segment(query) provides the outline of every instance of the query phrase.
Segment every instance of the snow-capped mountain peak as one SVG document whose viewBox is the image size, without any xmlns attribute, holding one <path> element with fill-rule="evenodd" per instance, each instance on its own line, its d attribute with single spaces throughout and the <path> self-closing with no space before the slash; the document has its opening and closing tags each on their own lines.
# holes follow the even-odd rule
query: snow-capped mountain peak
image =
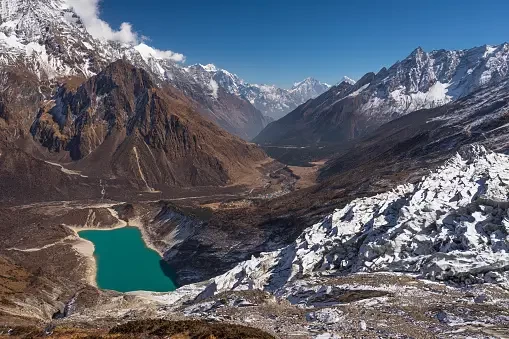
<svg viewBox="0 0 509 339">
<path fill-rule="evenodd" d="M 355 85 L 356 83 L 356 81 L 347 76 L 343 76 L 342 81 L 341 79 L 340 84 L 341 82 L 345 82 L 351 85 Z"/>
<path fill-rule="evenodd" d="M 199 64 L 205 71 L 210 72 L 218 72 L 219 70 L 214 64 L 210 64 L 204 65 Z"/>
<path fill-rule="evenodd" d="M 221 92 L 218 84 L 212 77 L 219 69 L 213 65 L 205 65 L 197 71 L 191 71 L 178 63 L 184 60 L 183 54 L 160 50 L 135 40 L 119 39 L 123 29 L 115 31 L 99 18 L 93 18 L 96 23 L 104 23 L 107 34 L 99 34 L 90 27 L 90 18 L 81 18 L 78 13 L 84 10 L 79 6 L 82 0 L 0 0 L 0 65 L 22 65 L 20 71 L 36 75 L 40 80 L 53 82 L 57 79 L 72 76 L 88 78 L 98 73 L 114 61 L 123 59 L 136 67 L 148 71 L 156 81 L 170 83 L 199 104 L 202 108 L 201 113 L 228 131 L 246 139 L 252 138 L 267 124 L 266 118 L 243 98 Z"/>
<path fill-rule="evenodd" d="M 311 77 L 307 77 L 307 78 L 299 82 L 295 82 L 292 87 L 291 89 L 297 88 L 298 87 L 306 83 L 318 83 L 318 80 L 315 79 Z"/>
<path fill-rule="evenodd" d="M 292 88 L 288 90 L 269 84 L 250 84 L 235 74 L 223 69 L 219 68 L 212 64 L 204 65 L 200 64 L 196 64 L 184 68 L 188 73 L 193 74 L 194 78 L 201 82 L 208 83 L 212 80 L 229 93 L 246 99 L 264 114 L 276 119 L 281 117 L 309 99 L 316 97 L 326 91 L 330 86 L 310 77 L 300 82 L 296 82 Z"/>
<path fill-rule="evenodd" d="M 261 143 L 289 145 L 293 143 L 306 144 L 317 142 L 343 142 L 360 137 L 383 124 L 409 113 L 422 109 L 434 108 L 465 97 L 485 86 L 496 84 L 509 77 L 509 45 L 505 43 L 497 46 L 486 45 L 465 50 L 438 50 L 427 52 L 418 47 L 406 57 L 387 68 L 383 68 L 377 73 L 369 72 L 352 85 L 344 82 L 333 87 L 324 95 L 319 97 L 301 110 L 294 112 L 290 124 L 289 120 L 280 125 L 276 121 L 258 135 L 256 141 Z M 355 121 L 353 130 L 345 121 Z"/>
<path fill-rule="evenodd" d="M 302 81 L 294 83 L 290 90 L 290 91 L 295 90 L 304 86 L 310 87 L 315 86 L 329 86 L 326 84 L 322 83 L 314 78 L 312 77 L 308 77 Z"/>
<path fill-rule="evenodd" d="M 283 89 L 270 85 L 250 85 L 235 74 L 211 64 L 200 64 L 184 67 L 176 64 L 184 59 L 183 55 L 169 51 L 162 51 L 143 43 L 133 42 L 129 43 L 97 38 L 91 34 L 74 9 L 72 0 L 0 0 L 0 64 L 14 64 L 21 59 L 25 60 L 28 70 L 36 74 L 39 78 L 50 79 L 63 76 L 78 75 L 89 77 L 97 73 L 111 62 L 122 58 L 137 66 L 148 70 L 162 81 L 168 81 L 179 87 L 199 87 L 209 94 L 209 99 L 217 100 L 218 90 L 217 86 L 224 88 L 226 92 L 248 101 L 263 113 L 274 118 L 279 118 L 307 100 L 324 92 L 329 87 L 311 78 L 298 83 L 290 90 Z"/>
<path fill-rule="evenodd" d="M 327 84 L 322 83 L 312 77 L 308 77 L 302 81 L 294 83 L 292 87 L 288 90 L 272 85 L 250 85 L 246 86 L 243 96 L 249 99 L 248 100 L 265 114 L 277 119 L 283 116 L 293 110 L 301 104 L 312 98 L 319 96 L 331 87 Z"/>
<path fill-rule="evenodd" d="M 297 98 L 298 98 L 298 101 L 305 102 L 310 99 L 318 96 L 328 90 L 330 87 L 329 85 L 321 82 L 311 77 L 309 77 L 304 80 L 300 82 L 295 83 L 289 92 Z"/>
</svg>

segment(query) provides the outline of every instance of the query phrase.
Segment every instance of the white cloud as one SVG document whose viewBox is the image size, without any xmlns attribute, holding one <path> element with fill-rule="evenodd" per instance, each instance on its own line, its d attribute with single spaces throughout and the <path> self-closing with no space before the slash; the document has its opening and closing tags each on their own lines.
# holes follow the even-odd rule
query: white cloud
<svg viewBox="0 0 509 339">
<path fill-rule="evenodd" d="M 100 39 L 118 41 L 124 43 L 136 43 L 138 40 L 138 36 L 133 30 L 131 24 L 126 22 L 122 23 L 119 30 L 115 30 L 106 22 L 99 18 L 99 4 L 100 0 L 67 0 L 67 2 L 81 19 L 87 30 L 93 37 Z"/>
<path fill-rule="evenodd" d="M 87 30 L 93 37 L 103 40 L 117 41 L 123 43 L 137 44 L 141 41 L 147 40 L 147 38 L 143 36 L 140 37 L 133 29 L 132 25 L 127 22 L 122 23 L 118 30 L 113 29 L 110 25 L 99 17 L 100 11 L 99 5 L 101 0 L 66 0 L 68 5 L 72 7 L 76 13 L 81 19 Z M 181 62 L 185 60 L 184 55 L 170 51 L 164 51 L 152 48 L 142 43 L 140 44 L 141 48 L 145 52 L 145 56 L 149 55 L 157 59 L 166 59 Z"/>
<path fill-rule="evenodd" d="M 177 53 L 170 51 L 164 51 L 156 49 L 147 45 L 143 43 L 141 43 L 134 47 L 147 62 L 149 58 L 172 60 L 178 62 L 182 62 L 186 60 L 183 54 Z"/>
<path fill-rule="evenodd" d="M 211 78 L 210 80 L 209 87 L 210 88 L 212 92 L 211 95 L 215 98 L 217 99 L 218 97 L 218 93 L 219 87 L 216 81 Z"/>
</svg>

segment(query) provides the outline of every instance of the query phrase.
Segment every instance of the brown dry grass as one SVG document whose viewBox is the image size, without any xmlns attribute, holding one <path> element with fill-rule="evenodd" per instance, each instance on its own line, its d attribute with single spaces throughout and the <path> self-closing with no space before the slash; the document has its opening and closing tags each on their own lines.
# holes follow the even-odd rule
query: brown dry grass
<svg viewBox="0 0 509 339">
<path fill-rule="evenodd" d="M 290 170 L 299 177 L 299 179 L 296 184 L 295 189 L 301 189 L 310 187 L 316 184 L 316 180 L 318 175 L 318 172 L 322 166 L 323 166 L 324 162 L 315 162 L 312 167 L 289 166 Z"/>
<path fill-rule="evenodd" d="M 85 328 L 57 327 L 51 331 L 51 338 L 62 339 L 109 339 L 160 338 L 183 339 L 211 339 L 218 338 L 227 339 L 231 338 L 272 339 L 274 337 L 260 330 L 244 326 L 231 324 L 219 323 L 209 323 L 204 321 L 194 320 L 178 321 L 156 320 L 140 320 L 125 323 L 114 327 L 110 329 L 96 328 Z M 7 338 L 32 338 L 44 336 L 44 329 L 30 326 L 26 327 L 19 327 L 11 328 L 10 335 L 7 335 L 8 328 L 0 328 L 0 339 Z"/>
<path fill-rule="evenodd" d="M 4 298 L 5 296 L 14 294 L 21 293 L 25 290 L 28 284 L 28 279 L 30 274 L 22 268 L 11 263 L 6 259 L 0 256 L 0 304 L 7 302 Z"/>
<path fill-rule="evenodd" d="M 59 78 L 58 81 L 60 84 L 68 90 L 74 92 L 76 92 L 79 87 L 86 81 L 86 78 L 81 77 L 77 76 L 69 76 L 67 77 Z"/>
</svg>

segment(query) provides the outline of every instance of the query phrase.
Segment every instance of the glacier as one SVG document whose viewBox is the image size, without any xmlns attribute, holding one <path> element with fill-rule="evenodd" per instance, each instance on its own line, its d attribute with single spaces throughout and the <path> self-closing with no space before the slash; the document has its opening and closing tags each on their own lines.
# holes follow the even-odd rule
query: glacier
<svg viewBox="0 0 509 339">
<path fill-rule="evenodd" d="M 401 185 L 390 191 L 370 197 L 360 198 L 354 200 L 305 230 L 293 243 L 277 251 L 263 253 L 239 264 L 231 270 L 206 282 L 185 286 L 170 294 L 152 296 L 158 301 L 175 302 L 184 298 L 204 299 L 221 292 L 260 289 L 281 297 L 292 297 L 301 285 L 319 278 L 370 273 L 405 274 L 431 281 L 444 282 L 458 287 L 476 284 L 489 283 L 509 287 L 509 155 L 492 152 L 480 145 L 468 145 L 442 166 L 432 171 L 417 183 Z"/>
</svg>

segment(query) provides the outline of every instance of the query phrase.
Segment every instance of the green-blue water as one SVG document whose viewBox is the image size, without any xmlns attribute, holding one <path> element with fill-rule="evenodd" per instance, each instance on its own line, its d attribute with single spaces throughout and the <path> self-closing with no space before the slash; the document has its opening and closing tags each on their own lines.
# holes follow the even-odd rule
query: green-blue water
<svg viewBox="0 0 509 339">
<path fill-rule="evenodd" d="M 138 291 L 142 290 L 147 291 L 165 292 L 175 290 L 176 287 L 171 278 L 172 272 L 167 263 L 163 261 L 159 254 L 145 245 L 140 230 L 134 227 L 126 227 L 112 230 L 85 230 L 79 232 L 79 236 L 92 242 L 95 247 L 94 255 L 96 259 L 97 267 L 97 276 L 96 278 L 98 287 L 121 292 Z"/>
</svg>

